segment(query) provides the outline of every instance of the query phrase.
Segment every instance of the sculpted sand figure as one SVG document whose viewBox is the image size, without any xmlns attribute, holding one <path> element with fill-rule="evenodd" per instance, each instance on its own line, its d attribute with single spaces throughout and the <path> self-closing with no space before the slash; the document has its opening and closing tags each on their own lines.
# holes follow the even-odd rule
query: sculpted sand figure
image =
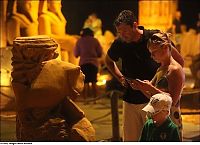
<svg viewBox="0 0 200 145">
<path fill-rule="evenodd" d="M 78 60 L 74 57 L 73 52 L 74 47 L 77 40 L 78 39 L 74 36 L 70 36 L 72 35 L 65 34 L 65 29 L 67 22 L 61 11 L 61 0 L 43 0 L 45 1 L 40 1 L 40 6 L 38 22 L 39 20 L 39 34 L 44 35 L 48 35 L 54 38 L 60 44 L 61 50 L 61 59 L 64 61 L 70 62 L 74 64 L 78 64 Z"/>
<path fill-rule="evenodd" d="M 0 23 L 1 21 L 0 26 L 0 49 L 2 48 L 6 48 L 7 44 L 6 31 L 6 16 L 8 0 L 3 0 L 5 1 L 0 1 L 0 8 L 1 6 L 0 11 Z"/>
<path fill-rule="evenodd" d="M 37 36 L 33 37 L 19 37 L 14 40 L 12 51 L 13 56 L 12 61 L 13 70 L 12 74 L 12 85 L 14 93 L 16 97 L 17 114 L 16 121 L 16 135 L 18 141 L 95 141 L 95 131 L 88 119 L 85 116 L 84 112 L 72 101 L 78 96 L 84 85 L 84 76 L 80 69 L 80 67 L 67 62 L 62 61 L 55 59 L 59 54 L 55 51 L 59 45 L 52 38 L 45 36 Z"/>
<path fill-rule="evenodd" d="M 94 32 L 94 36 L 97 37 L 101 35 L 102 35 L 102 22 L 100 18 L 98 18 L 96 13 L 91 13 L 93 14 L 90 14 L 86 20 L 85 20 L 83 28 L 89 28 Z"/>
<path fill-rule="evenodd" d="M 7 20 L 7 40 L 8 44 L 12 45 L 13 44 L 13 40 L 17 37 L 24 36 L 29 36 L 38 35 L 38 11 L 39 1 L 20 0 L 15 0 L 13 1 L 8 1 Z"/>
</svg>

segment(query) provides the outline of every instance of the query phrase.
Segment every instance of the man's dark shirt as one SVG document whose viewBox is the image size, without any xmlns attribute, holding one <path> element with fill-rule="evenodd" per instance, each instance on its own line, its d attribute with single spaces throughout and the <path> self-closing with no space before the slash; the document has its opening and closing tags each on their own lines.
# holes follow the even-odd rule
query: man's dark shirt
<svg viewBox="0 0 200 145">
<path fill-rule="evenodd" d="M 150 53 L 147 48 L 147 43 L 149 38 L 155 33 L 159 32 L 159 30 L 147 30 L 142 27 L 138 27 L 144 30 L 144 32 L 142 36 L 138 42 L 134 42 L 128 43 L 124 42 L 119 39 L 116 39 L 111 46 L 107 53 L 110 58 L 114 61 L 118 61 L 119 58 L 123 59 L 122 60 L 122 72 L 125 77 L 128 77 L 134 79 L 147 80 L 151 80 L 156 72 L 157 69 L 159 65 L 152 59 Z M 137 90 L 133 90 L 130 86 L 126 89 L 126 91 L 123 97 L 123 100 L 130 103 L 134 104 L 138 104 L 147 103 L 149 100 L 144 94 Z"/>
</svg>

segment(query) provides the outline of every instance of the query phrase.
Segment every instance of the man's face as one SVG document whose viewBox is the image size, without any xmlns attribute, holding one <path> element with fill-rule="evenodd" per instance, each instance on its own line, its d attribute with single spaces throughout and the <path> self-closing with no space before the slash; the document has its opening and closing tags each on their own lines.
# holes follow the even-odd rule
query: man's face
<svg viewBox="0 0 200 145">
<path fill-rule="evenodd" d="M 132 42 L 134 37 L 134 33 L 133 29 L 135 29 L 131 26 L 126 24 L 120 24 L 120 25 L 116 27 L 117 32 L 120 38 L 124 41 L 128 43 Z"/>
</svg>

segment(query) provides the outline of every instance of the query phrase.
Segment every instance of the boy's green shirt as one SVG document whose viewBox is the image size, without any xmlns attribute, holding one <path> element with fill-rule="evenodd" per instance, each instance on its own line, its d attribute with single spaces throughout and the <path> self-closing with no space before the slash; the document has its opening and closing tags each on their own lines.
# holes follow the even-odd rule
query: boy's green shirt
<svg viewBox="0 0 200 145">
<path fill-rule="evenodd" d="M 154 124 L 152 119 L 148 119 L 145 124 L 143 128 L 141 136 L 139 141 L 143 142 L 147 141 L 158 142 L 171 141 L 176 142 L 181 141 L 179 136 L 179 132 L 177 127 L 172 121 L 169 116 L 162 125 L 158 126 L 158 127 Z"/>
</svg>

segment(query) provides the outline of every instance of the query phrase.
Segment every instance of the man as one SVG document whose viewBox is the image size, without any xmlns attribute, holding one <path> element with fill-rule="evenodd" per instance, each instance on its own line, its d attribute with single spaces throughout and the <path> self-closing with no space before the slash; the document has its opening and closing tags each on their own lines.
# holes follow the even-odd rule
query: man
<svg viewBox="0 0 200 145">
<path fill-rule="evenodd" d="M 123 141 L 138 141 L 142 130 L 143 125 L 146 120 L 145 116 L 147 115 L 141 110 L 146 104 L 150 100 L 144 96 L 140 91 L 131 89 L 126 80 L 126 78 L 146 80 L 151 80 L 155 73 L 159 65 L 152 59 L 150 54 L 147 48 L 147 42 L 150 37 L 155 33 L 159 32 L 159 30 L 145 30 L 142 26 L 138 26 L 137 21 L 133 13 L 128 10 L 124 10 L 119 14 L 114 23 L 115 26 L 118 33 L 118 37 L 113 43 L 107 53 L 105 60 L 107 67 L 110 71 L 126 89 L 126 91 L 123 97 Z M 172 55 L 183 67 L 183 60 L 177 50 L 173 49 L 172 51 Z M 118 68 L 115 62 L 119 59 L 120 57 L 122 61 L 122 73 Z"/>
</svg>

